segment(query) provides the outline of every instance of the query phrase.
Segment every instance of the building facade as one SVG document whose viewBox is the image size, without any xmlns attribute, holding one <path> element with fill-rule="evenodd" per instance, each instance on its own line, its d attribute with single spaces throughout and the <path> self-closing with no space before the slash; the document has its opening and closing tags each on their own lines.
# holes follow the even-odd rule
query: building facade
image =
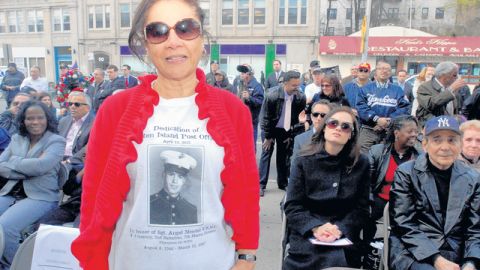
<svg viewBox="0 0 480 270">
<path fill-rule="evenodd" d="M 267 76 L 270 71 L 272 59 L 281 59 L 284 69 L 296 69 L 303 72 L 308 69 L 309 62 L 319 56 L 319 37 L 326 35 L 344 35 L 355 32 L 365 11 L 365 0 L 199 0 L 206 16 L 205 30 L 209 33 L 205 48 L 209 54 L 201 64 L 202 68 L 208 69 L 209 60 L 214 59 L 219 60 L 221 69 L 232 76 L 237 74 L 236 65 L 244 63 L 251 63 L 258 79 L 263 71 Z M 57 0 L 32 1 L 24 0 L 16 0 L 13 6 L 11 1 L 0 0 L 0 66 L 6 66 L 9 61 L 15 61 L 17 65 L 26 69 L 34 65 L 40 66 L 43 75 L 53 82 L 57 80 L 59 65 L 77 63 L 81 71 L 89 74 L 96 67 L 104 68 L 110 64 L 120 65 L 129 64 L 135 72 L 153 72 L 153 67 L 138 60 L 133 56 L 128 48 L 128 36 L 134 14 L 140 0 L 79 0 L 75 1 Z M 393 24 L 420 29 L 429 31 L 443 24 L 447 27 L 455 24 L 455 9 L 448 0 L 430 1 L 408 0 L 384 0 L 381 6 L 372 7 L 372 22 L 383 25 Z"/>
</svg>

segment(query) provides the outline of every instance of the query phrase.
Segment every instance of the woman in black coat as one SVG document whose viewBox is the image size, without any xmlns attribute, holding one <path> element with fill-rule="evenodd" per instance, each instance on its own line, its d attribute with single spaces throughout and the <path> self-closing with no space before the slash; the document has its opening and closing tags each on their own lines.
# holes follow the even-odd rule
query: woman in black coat
<svg viewBox="0 0 480 270">
<path fill-rule="evenodd" d="M 298 269 L 310 269 L 315 270 L 330 267 L 359 267 L 361 253 L 357 251 L 357 245 L 361 229 L 368 219 L 369 173 L 369 165 L 367 157 L 361 154 L 357 145 L 358 127 L 355 115 L 349 107 L 341 107 L 331 111 L 324 119 L 319 131 L 313 136 L 311 144 L 301 151 L 300 156 L 296 158 L 292 168 L 285 207 L 288 228 L 290 232 L 288 239 L 290 247 L 283 266 L 283 270 Z M 355 245 L 340 247 L 319 245 L 315 245 L 310 242 L 309 238 L 315 238 L 324 242 L 333 242 L 341 238 L 349 238 Z"/>
</svg>

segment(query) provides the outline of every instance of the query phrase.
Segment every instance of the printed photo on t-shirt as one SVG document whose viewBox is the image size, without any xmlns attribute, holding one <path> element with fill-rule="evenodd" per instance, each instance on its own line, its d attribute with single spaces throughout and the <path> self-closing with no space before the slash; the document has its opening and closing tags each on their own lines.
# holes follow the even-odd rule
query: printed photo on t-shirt
<svg viewBox="0 0 480 270">
<path fill-rule="evenodd" d="M 183 225 L 202 224 L 202 199 L 202 189 L 203 163 L 204 149 L 200 147 L 175 147 L 164 145 L 153 145 L 148 148 L 149 172 L 149 192 L 150 196 L 149 201 L 149 223 L 152 225 L 179 226 Z"/>
</svg>

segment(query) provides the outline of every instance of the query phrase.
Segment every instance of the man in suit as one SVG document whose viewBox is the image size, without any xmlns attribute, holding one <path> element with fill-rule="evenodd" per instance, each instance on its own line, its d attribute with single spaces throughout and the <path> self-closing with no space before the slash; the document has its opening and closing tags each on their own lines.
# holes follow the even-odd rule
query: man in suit
<svg viewBox="0 0 480 270">
<path fill-rule="evenodd" d="M 292 154 L 293 140 L 296 130 L 303 128 L 303 124 L 299 124 L 298 116 L 304 110 L 306 103 L 305 96 L 298 90 L 301 82 L 300 73 L 296 71 L 287 71 L 284 77 L 284 83 L 273 88 L 269 92 L 266 96 L 263 106 L 263 112 L 262 127 L 265 137 L 262 146 L 262 152 L 259 166 L 260 170 L 260 196 L 263 196 L 268 181 L 270 162 L 276 141 L 277 145 L 276 154 L 277 176 L 277 184 L 280 189 L 285 190 L 288 183 L 288 179 L 290 168 L 290 158 Z"/>
<path fill-rule="evenodd" d="M 407 74 L 408 75 L 406 70 L 405 70 L 402 69 L 397 72 L 397 82 L 396 84 L 401 87 L 404 92 L 405 96 L 409 101 L 411 103 L 412 103 L 414 99 L 412 91 L 412 85 L 408 83 L 405 82 L 407 78 Z"/>
<path fill-rule="evenodd" d="M 123 75 L 122 79 L 124 80 L 124 89 L 132 88 L 138 85 L 138 79 L 135 77 L 131 75 L 131 66 L 124 64 L 123 66 L 122 64 L 122 69 Z"/>
<path fill-rule="evenodd" d="M 452 62 L 441 62 L 436 67 L 434 76 L 431 80 L 420 85 L 417 92 L 418 107 L 416 111 L 416 115 L 419 121 L 420 126 L 423 126 L 426 121 L 433 117 L 443 115 L 454 115 L 458 113 L 457 103 L 455 100 L 456 93 L 466 85 L 465 81 L 458 77 L 458 66 Z"/>
<path fill-rule="evenodd" d="M 337 105 L 331 103 L 327 100 L 321 100 L 316 102 L 312 105 L 311 112 L 311 118 L 313 126 L 304 132 L 294 137 L 294 143 L 293 152 L 291 160 L 292 162 L 297 157 L 303 146 L 311 142 L 312 137 L 317 130 L 319 130 L 320 126 L 323 122 L 325 116 L 331 111 L 332 107 Z"/>
<path fill-rule="evenodd" d="M 83 175 L 83 169 L 86 156 L 86 152 L 90 131 L 94 121 L 94 115 L 91 109 L 91 100 L 89 96 L 82 92 L 75 91 L 70 94 L 67 102 L 70 114 L 62 118 L 59 123 L 58 128 L 59 134 L 66 139 L 66 143 L 62 165 L 64 172 L 68 178 L 62 189 L 65 194 L 70 196 L 69 199 L 47 213 L 40 219 L 39 224 L 59 225 L 76 220 L 80 212 L 81 190 L 81 182 Z"/>
<path fill-rule="evenodd" d="M 457 120 L 451 116 L 438 116 L 427 121 L 425 127 L 425 138 L 422 144 L 427 154 L 419 156 L 417 160 L 406 162 L 399 166 L 395 173 L 394 180 L 390 193 L 390 211 L 391 223 L 390 246 L 390 269 L 394 270 L 443 269 L 466 269 L 471 270 L 478 269 L 480 260 L 480 175 L 457 158 L 461 151 L 461 134 Z"/>
<path fill-rule="evenodd" d="M 97 93 L 103 91 L 104 87 L 106 84 L 105 77 L 105 73 L 103 69 L 99 68 L 95 68 L 94 73 L 93 71 L 94 80 L 93 84 L 89 85 L 86 91 L 87 95 L 92 99 L 93 101 Z"/>
<path fill-rule="evenodd" d="M 278 85 L 278 84 L 283 82 L 285 73 L 281 70 L 282 66 L 282 64 L 280 60 L 277 59 L 273 61 L 273 66 L 274 72 L 271 73 L 266 80 L 265 85 L 265 90 L 268 91 L 268 89 Z"/>
<path fill-rule="evenodd" d="M 105 85 L 103 89 L 99 89 L 101 90 L 95 94 L 93 102 L 93 108 L 95 112 L 97 112 L 99 108 L 106 98 L 107 98 L 112 95 L 114 91 L 121 89 L 125 89 L 125 82 L 122 78 L 118 76 L 118 67 L 114 65 L 109 65 L 107 68 L 106 72 L 108 76 L 109 80 Z"/>
<path fill-rule="evenodd" d="M 170 150 L 165 150 L 160 154 L 160 158 L 164 161 L 164 167 L 163 178 L 164 182 L 163 187 L 160 191 L 150 196 L 150 224 L 175 225 L 193 224 L 197 222 L 197 210 L 196 206 L 187 201 L 181 194 L 188 179 L 188 173 L 195 168 L 197 163 L 195 159 L 189 155 L 181 152 Z M 159 179 L 151 179 L 156 182 Z"/>
</svg>

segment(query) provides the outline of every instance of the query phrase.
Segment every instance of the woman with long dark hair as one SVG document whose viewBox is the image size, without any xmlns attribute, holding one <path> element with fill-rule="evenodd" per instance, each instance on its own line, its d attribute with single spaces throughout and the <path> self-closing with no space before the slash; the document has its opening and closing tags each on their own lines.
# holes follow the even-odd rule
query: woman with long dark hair
<svg viewBox="0 0 480 270">
<path fill-rule="evenodd" d="M 343 106 L 350 106 L 350 105 L 345 95 L 343 88 L 340 81 L 336 75 L 332 74 L 327 74 L 322 78 L 321 83 L 321 91 L 313 96 L 312 100 L 312 104 L 320 100 L 327 100 L 331 103 L 334 103 Z"/>
<path fill-rule="evenodd" d="M 288 240 L 290 248 L 284 262 L 283 270 L 298 269 L 321 269 L 329 267 L 359 267 L 361 254 L 357 250 L 360 232 L 368 217 L 369 176 L 367 156 L 361 155 L 357 144 L 358 126 L 355 115 L 349 107 L 338 107 L 327 114 L 317 133 L 312 137 L 312 142 L 295 160 L 292 168 L 285 206 L 287 225 L 290 231 Z M 338 246 L 316 245 L 310 242 L 311 238 L 324 242 L 331 243 L 341 238 L 347 238 L 353 242 L 352 246 Z"/>
</svg>

